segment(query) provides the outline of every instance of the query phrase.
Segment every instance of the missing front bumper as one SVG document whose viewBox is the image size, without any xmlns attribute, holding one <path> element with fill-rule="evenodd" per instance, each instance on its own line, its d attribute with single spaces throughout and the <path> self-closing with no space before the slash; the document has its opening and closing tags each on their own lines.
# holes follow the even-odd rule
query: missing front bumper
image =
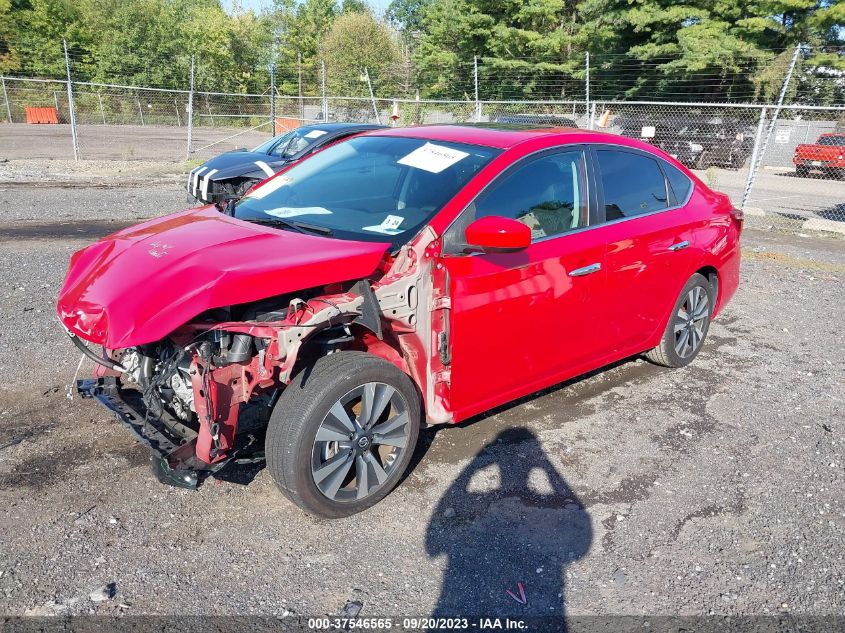
<svg viewBox="0 0 845 633">
<path fill-rule="evenodd" d="M 149 413 L 140 395 L 120 389 L 115 378 L 77 380 L 77 391 L 84 398 L 95 398 L 107 409 L 113 413 L 119 422 L 131 432 L 139 442 L 150 450 L 152 472 L 161 483 L 183 488 L 196 489 L 201 477 L 220 470 L 230 460 L 223 460 L 214 464 L 207 464 L 196 457 L 196 445 L 197 433 L 165 412 L 156 416 Z"/>
</svg>

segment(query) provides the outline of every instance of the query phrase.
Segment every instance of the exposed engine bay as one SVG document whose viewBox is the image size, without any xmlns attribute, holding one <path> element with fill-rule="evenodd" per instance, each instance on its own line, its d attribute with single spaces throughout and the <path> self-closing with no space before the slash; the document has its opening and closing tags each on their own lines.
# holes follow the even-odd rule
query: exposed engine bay
<svg viewBox="0 0 845 633">
<path fill-rule="evenodd" d="M 239 305 L 208 310 L 159 341 L 118 350 L 106 350 L 93 381 L 79 381 L 80 393 L 99 399 L 152 450 L 158 461 L 153 470 L 162 482 L 188 487 L 197 485 L 196 471 L 215 471 L 233 459 L 253 459 L 262 445 L 261 436 L 277 399 L 296 372 L 322 356 L 343 350 L 363 350 L 381 357 L 413 376 L 424 392 L 429 423 L 448 422 L 448 358 L 441 354 L 449 301 L 443 297 L 445 280 L 435 273 L 429 251 L 434 235 L 424 232 L 387 261 L 377 280 L 364 279 L 306 290 Z"/>
</svg>

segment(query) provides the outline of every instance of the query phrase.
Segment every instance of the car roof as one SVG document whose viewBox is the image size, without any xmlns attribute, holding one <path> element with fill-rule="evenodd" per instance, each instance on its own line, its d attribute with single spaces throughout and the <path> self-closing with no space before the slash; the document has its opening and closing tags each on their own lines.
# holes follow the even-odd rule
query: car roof
<svg viewBox="0 0 845 633">
<path fill-rule="evenodd" d="M 385 128 L 387 126 L 366 123 L 344 122 L 325 122 L 321 123 L 315 123 L 301 126 L 295 129 L 304 130 L 322 130 L 330 132 L 354 129 L 363 130 L 373 130 Z"/>
<path fill-rule="evenodd" d="M 390 128 L 364 133 L 368 136 L 389 136 L 415 138 L 436 141 L 472 144 L 502 149 L 508 149 L 527 141 L 541 137 L 555 136 L 561 144 L 572 143 L 610 143 L 648 150 L 654 152 L 654 147 L 639 140 L 608 133 L 572 128 L 552 127 L 548 126 L 493 123 L 473 124 L 424 125 L 420 126 Z"/>
</svg>

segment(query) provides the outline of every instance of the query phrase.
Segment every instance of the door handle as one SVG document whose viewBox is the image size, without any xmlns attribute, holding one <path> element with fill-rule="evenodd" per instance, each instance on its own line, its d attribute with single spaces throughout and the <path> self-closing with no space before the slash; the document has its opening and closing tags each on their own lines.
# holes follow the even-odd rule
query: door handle
<svg viewBox="0 0 845 633">
<path fill-rule="evenodd" d="M 595 263 L 590 265 L 575 269 L 569 272 L 569 276 L 574 277 L 583 276 L 591 274 L 597 272 L 601 270 L 601 263 Z"/>
<path fill-rule="evenodd" d="M 674 244 L 669 247 L 668 246 L 668 250 L 673 251 L 678 251 L 688 247 L 690 244 L 688 240 L 685 240 Z"/>
</svg>

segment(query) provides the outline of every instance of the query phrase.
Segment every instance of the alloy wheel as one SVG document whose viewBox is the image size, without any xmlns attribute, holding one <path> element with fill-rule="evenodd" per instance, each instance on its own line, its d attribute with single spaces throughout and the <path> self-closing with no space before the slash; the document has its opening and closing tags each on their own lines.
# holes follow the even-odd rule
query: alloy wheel
<svg viewBox="0 0 845 633">
<path fill-rule="evenodd" d="M 311 455 L 311 471 L 314 482 L 322 494 L 333 501 L 346 502 L 364 499 L 381 488 L 394 471 L 409 441 L 409 413 L 407 404 L 398 390 L 387 384 L 379 382 L 369 382 L 350 391 L 333 404 L 317 431 Z"/>
<path fill-rule="evenodd" d="M 693 354 L 701 344 L 706 332 L 707 320 L 709 316 L 709 295 L 702 286 L 694 286 L 687 294 L 674 319 L 674 342 L 675 352 L 682 358 L 686 358 Z"/>
</svg>

